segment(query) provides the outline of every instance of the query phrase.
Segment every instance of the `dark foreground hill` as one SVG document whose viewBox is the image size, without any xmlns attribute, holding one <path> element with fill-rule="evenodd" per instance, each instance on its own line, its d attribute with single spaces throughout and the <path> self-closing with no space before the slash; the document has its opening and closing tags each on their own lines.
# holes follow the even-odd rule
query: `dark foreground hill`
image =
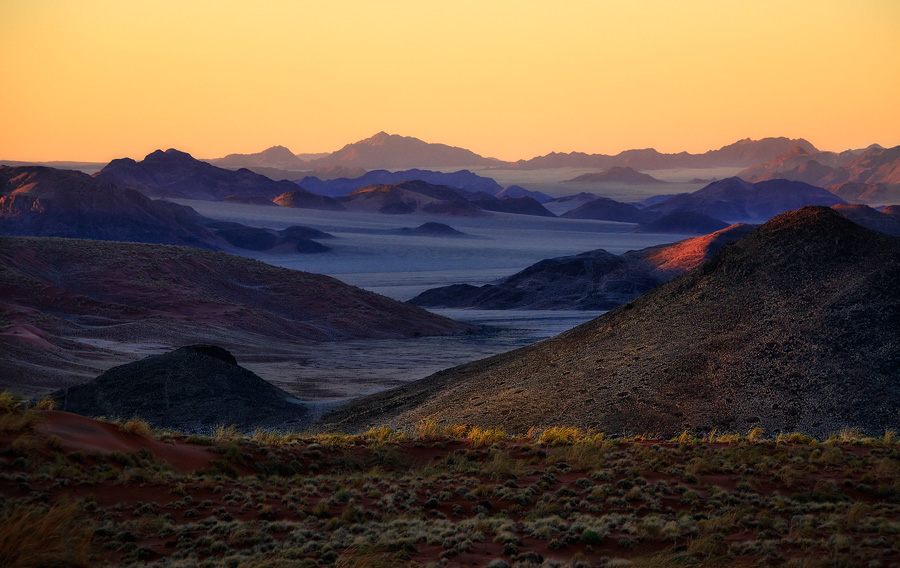
<svg viewBox="0 0 900 568">
<path fill-rule="evenodd" d="M 739 239 L 749 233 L 756 226 L 739 224 L 703 236 L 616 255 L 601 249 L 570 256 L 543 260 L 497 283 L 478 286 L 459 284 L 426 290 L 408 302 L 418 306 L 444 308 L 513 309 L 542 309 L 609 310 L 635 298 L 662 283 L 701 264 L 726 243 Z"/>
<path fill-rule="evenodd" d="M 0 386 L 33 393 L 71 384 L 96 367 L 96 361 L 109 354 L 107 349 L 131 345 L 175 346 L 201 342 L 217 344 L 237 352 L 264 352 L 270 356 L 298 341 L 319 341 L 361 338 L 394 338 L 453 333 L 470 327 L 430 313 L 422 309 L 351 286 L 330 277 L 281 268 L 247 258 L 183 247 L 69 239 L 31 238 L 0 238 L 0 345 Z"/>
<path fill-rule="evenodd" d="M 502 427 L 510 431 L 526 431 L 532 426 L 573 425 L 617 433 L 652 432 L 672 436 L 686 429 L 740 431 L 759 426 L 771 433 L 785 430 L 824 434 L 846 427 L 858 427 L 875 435 L 897 426 L 900 413 L 900 295 L 900 239 L 860 227 L 827 208 L 807 207 L 778 216 L 743 239 L 725 246 L 704 265 L 599 318 L 539 344 L 438 373 L 420 381 L 356 401 L 327 419 L 328 427 L 354 429 L 373 424 L 412 425 L 424 419 Z"/>
<path fill-rule="evenodd" d="M 231 353 L 224 349 L 209 345 L 193 345 L 112 368 L 92 381 L 56 391 L 50 396 L 58 402 L 60 410 L 88 416 L 125 417 L 139 416 L 155 426 L 186 431 L 207 431 L 219 424 L 235 425 L 238 429 L 265 428 L 296 428 L 304 424 L 308 413 L 303 403 L 239 365 Z"/>
</svg>

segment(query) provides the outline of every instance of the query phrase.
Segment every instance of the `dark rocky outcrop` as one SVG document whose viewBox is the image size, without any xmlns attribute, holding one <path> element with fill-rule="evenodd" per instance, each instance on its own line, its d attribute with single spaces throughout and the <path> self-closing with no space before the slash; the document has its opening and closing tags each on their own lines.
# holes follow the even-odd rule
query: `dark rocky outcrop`
<svg viewBox="0 0 900 568">
<path fill-rule="evenodd" d="M 87 416 L 99 416 L 127 418 L 140 417 L 155 426 L 193 432 L 207 432 L 217 425 L 234 425 L 244 431 L 258 427 L 265 428 L 299 429 L 308 423 L 309 412 L 303 403 L 239 365 L 227 350 L 211 345 L 192 345 L 113 368 L 91 381 L 54 392 L 51 396 L 58 402 L 60 410 Z"/>
<path fill-rule="evenodd" d="M 900 299 L 896 293 L 900 279 L 900 239 L 858 226 L 827 207 L 808 207 L 778 216 L 744 238 L 721 248 L 707 263 L 594 320 L 536 345 L 444 371 L 405 386 L 360 399 L 326 418 L 327 428 L 359 429 L 375 423 L 406 427 L 425 419 L 503 428 L 514 433 L 555 425 L 578 426 L 613 433 L 653 433 L 670 437 L 684 431 L 742 432 L 758 426 L 770 435 L 789 430 L 821 436 L 852 426 L 877 437 L 898 426 L 900 411 Z"/>
</svg>

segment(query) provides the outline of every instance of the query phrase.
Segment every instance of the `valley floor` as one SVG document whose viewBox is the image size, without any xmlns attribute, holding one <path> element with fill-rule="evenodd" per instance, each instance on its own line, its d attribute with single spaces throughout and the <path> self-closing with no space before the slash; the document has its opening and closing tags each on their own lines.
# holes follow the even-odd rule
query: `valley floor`
<svg viewBox="0 0 900 568">
<path fill-rule="evenodd" d="M 900 562 L 900 447 L 891 431 L 882 439 L 861 439 L 849 431 L 822 442 L 797 434 L 764 441 L 757 430 L 745 436 L 714 436 L 701 440 L 686 434 L 677 440 L 617 439 L 561 428 L 514 436 L 497 431 L 422 423 L 411 433 L 379 428 L 360 435 L 281 435 L 263 430 L 245 438 L 224 427 L 211 437 L 183 436 L 174 432 L 152 431 L 139 420 L 117 425 L 50 410 L 23 409 L 7 396 L 0 419 L 0 497 L 4 520 L 0 529 L 0 564 L 5 566 L 46 565 L 87 566 L 490 566 L 892 566 Z"/>
</svg>

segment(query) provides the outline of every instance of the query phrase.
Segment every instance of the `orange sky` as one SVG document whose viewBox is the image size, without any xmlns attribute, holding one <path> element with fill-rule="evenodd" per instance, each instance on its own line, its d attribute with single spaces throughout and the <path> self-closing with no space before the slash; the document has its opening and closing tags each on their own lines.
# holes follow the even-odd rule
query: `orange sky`
<svg viewBox="0 0 900 568">
<path fill-rule="evenodd" d="M 0 158 L 15 160 L 105 160 L 126 155 L 139 158 L 157 148 L 177 147 L 202 158 L 257 151 L 279 143 L 299 152 L 331 151 L 381 130 L 469 148 L 481 154 L 511 160 L 557 151 L 614 152 L 650 146 L 666 152 L 703 152 L 745 137 L 783 136 L 804 137 L 822 149 L 840 150 L 874 143 L 900 145 L 900 3 L 895 0 L 687 1 L 660 0 L 559 2 L 535 1 L 237 1 L 1 0 L 0 5 Z"/>
</svg>

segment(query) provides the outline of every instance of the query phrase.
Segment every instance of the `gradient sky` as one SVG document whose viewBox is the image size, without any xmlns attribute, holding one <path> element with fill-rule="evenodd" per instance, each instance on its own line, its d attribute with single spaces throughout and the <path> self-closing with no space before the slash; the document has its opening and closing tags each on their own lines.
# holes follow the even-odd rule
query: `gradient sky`
<svg viewBox="0 0 900 568">
<path fill-rule="evenodd" d="M 900 145 L 900 4 L 897 0 L 685 1 L 659 0 L 558 2 L 538 1 L 240 1 L 0 0 L 0 159 L 105 161 L 122 155 L 140 158 L 156 148 L 176 147 L 206 159 L 234 152 L 249 153 L 280 143 L 299 153 L 331 151 L 382 130 L 468 148 L 484 155 L 513 160 L 557 151 L 612 152 L 651 146 L 665 152 L 710 150 L 746 137 L 785 136 L 806 138 L 821 149 L 840 150 L 877 144 Z"/>
</svg>

